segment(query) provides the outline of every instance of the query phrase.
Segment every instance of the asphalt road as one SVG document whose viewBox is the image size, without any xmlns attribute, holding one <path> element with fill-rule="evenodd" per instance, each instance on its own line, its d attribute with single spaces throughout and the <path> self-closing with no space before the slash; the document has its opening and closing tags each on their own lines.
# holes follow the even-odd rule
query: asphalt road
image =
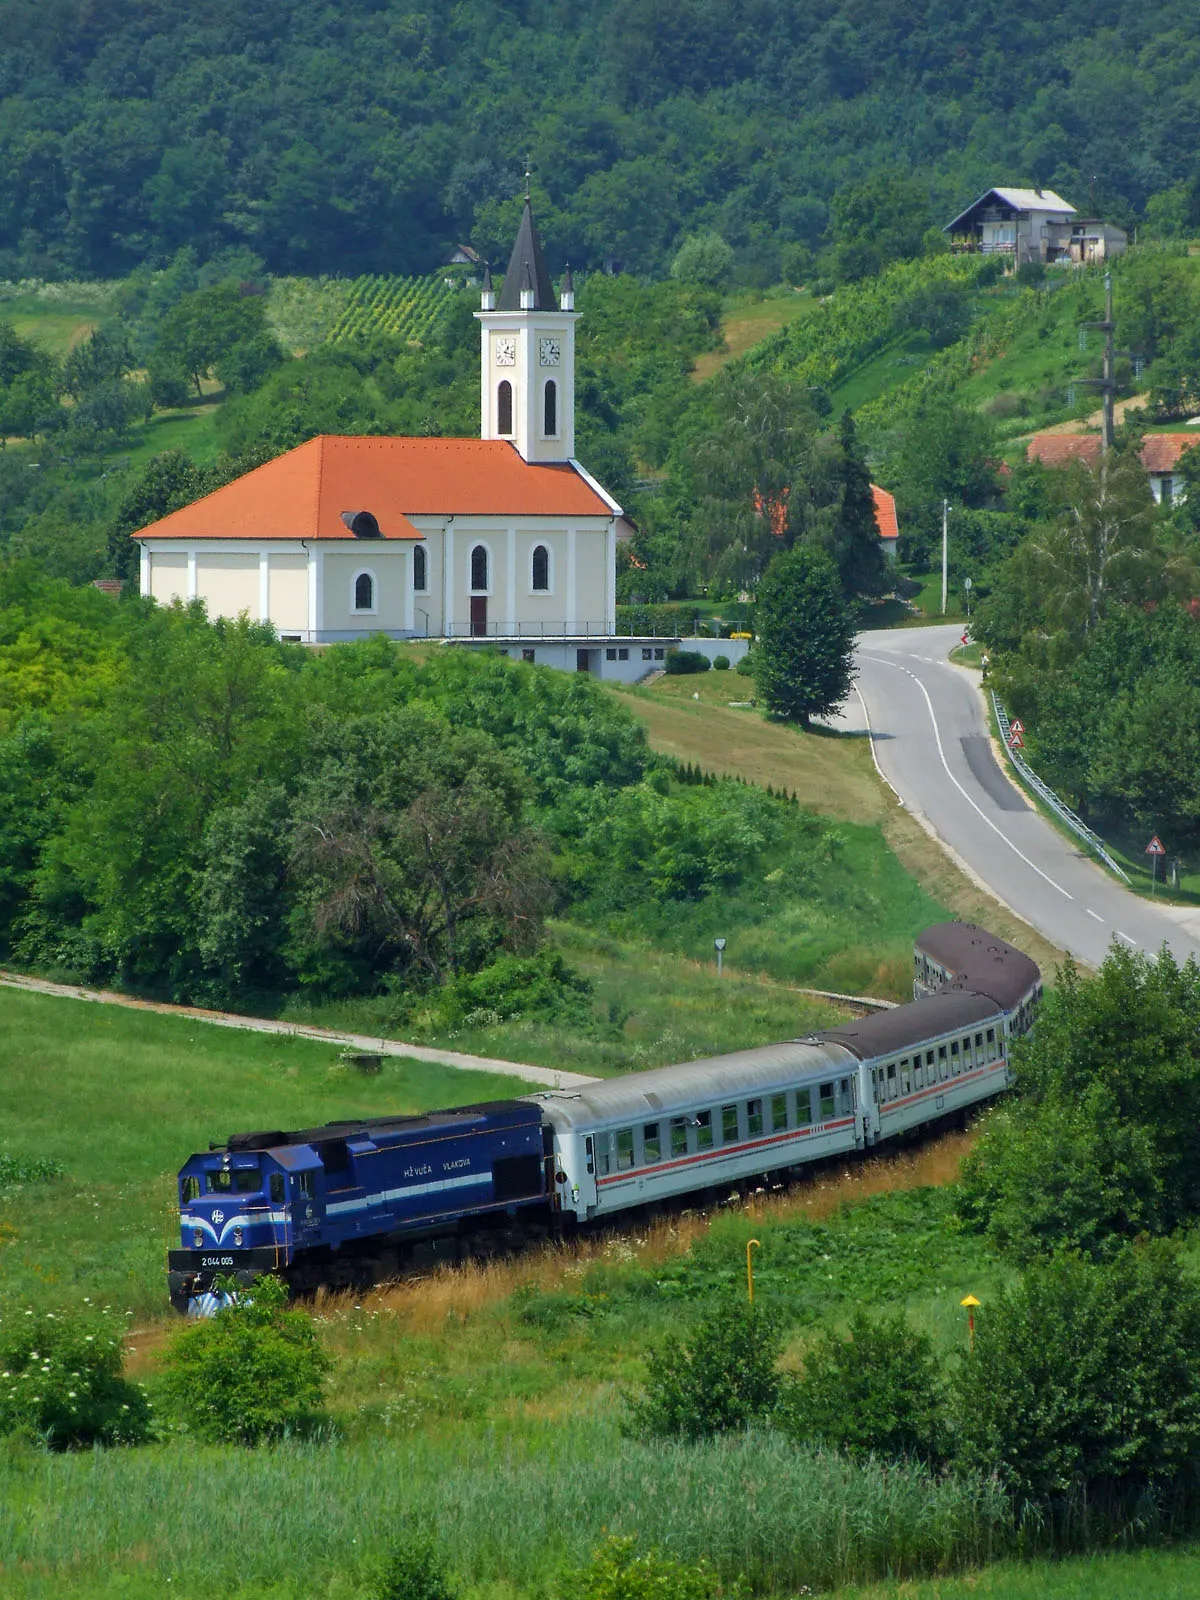
<svg viewBox="0 0 1200 1600">
<path fill-rule="evenodd" d="M 1181 961 L 1191 953 L 1200 958 L 1200 910 L 1158 906 L 1130 892 L 1046 822 L 1002 772 L 989 737 L 978 674 L 951 664 L 946 657 L 962 633 L 959 625 L 862 633 L 858 642 L 858 693 L 847 707 L 842 726 L 863 728 L 867 720 L 879 769 L 910 811 L 925 818 L 939 837 L 990 891 L 1056 945 L 1092 966 L 1100 964 L 1113 938 L 1153 954 L 1166 942 Z"/>
</svg>

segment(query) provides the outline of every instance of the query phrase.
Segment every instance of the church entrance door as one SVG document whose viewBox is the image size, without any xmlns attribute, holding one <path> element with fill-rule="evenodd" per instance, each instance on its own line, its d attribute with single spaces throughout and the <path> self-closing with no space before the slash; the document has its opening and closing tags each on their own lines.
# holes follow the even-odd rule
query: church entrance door
<svg viewBox="0 0 1200 1600">
<path fill-rule="evenodd" d="M 471 635 L 475 637 L 486 636 L 487 632 L 487 596 L 470 596 L 470 623 Z"/>
</svg>

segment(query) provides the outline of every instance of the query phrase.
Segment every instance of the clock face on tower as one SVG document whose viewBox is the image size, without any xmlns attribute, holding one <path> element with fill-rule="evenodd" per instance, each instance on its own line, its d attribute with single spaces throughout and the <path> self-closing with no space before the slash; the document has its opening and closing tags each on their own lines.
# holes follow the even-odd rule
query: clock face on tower
<svg viewBox="0 0 1200 1600">
<path fill-rule="evenodd" d="M 494 340 L 494 353 L 496 366 L 507 367 L 514 366 L 516 359 L 516 341 L 514 336 L 500 335 Z"/>
<path fill-rule="evenodd" d="M 539 349 L 539 356 L 541 367 L 554 367 L 560 363 L 561 347 L 560 342 L 557 338 L 545 337 L 540 340 Z"/>
</svg>

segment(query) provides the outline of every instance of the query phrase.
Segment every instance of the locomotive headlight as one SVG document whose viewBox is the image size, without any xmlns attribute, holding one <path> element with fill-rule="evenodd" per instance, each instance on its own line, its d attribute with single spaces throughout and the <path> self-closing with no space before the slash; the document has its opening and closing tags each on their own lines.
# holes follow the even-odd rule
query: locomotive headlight
<svg viewBox="0 0 1200 1600">
<path fill-rule="evenodd" d="M 203 1230 L 196 1228 L 193 1233 L 193 1240 L 195 1248 L 201 1248 L 203 1244 Z"/>
<path fill-rule="evenodd" d="M 244 1242 L 244 1233 L 242 1227 L 235 1227 L 233 1231 L 233 1241 L 235 1246 L 242 1246 Z"/>
</svg>

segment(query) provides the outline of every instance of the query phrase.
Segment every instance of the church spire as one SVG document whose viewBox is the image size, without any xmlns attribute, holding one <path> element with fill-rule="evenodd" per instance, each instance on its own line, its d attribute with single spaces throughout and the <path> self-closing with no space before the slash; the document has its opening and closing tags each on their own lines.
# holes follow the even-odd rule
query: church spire
<svg viewBox="0 0 1200 1600">
<path fill-rule="evenodd" d="M 527 193 L 524 201 L 521 222 L 497 306 L 500 311 L 538 310 L 556 312 L 559 307 L 545 262 L 539 237 L 532 213 L 530 198 Z M 532 301 L 527 300 L 532 290 Z"/>
</svg>

